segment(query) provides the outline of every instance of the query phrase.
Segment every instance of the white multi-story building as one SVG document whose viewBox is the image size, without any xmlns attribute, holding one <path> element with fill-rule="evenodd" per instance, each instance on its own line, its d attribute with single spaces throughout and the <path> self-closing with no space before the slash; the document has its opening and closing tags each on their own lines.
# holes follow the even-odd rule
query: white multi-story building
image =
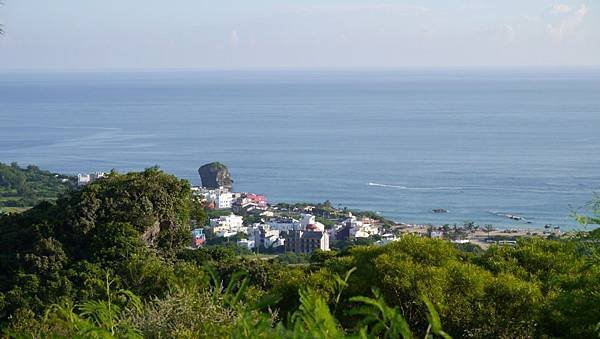
<svg viewBox="0 0 600 339">
<path fill-rule="evenodd" d="M 79 173 L 77 176 L 78 180 L 77 181 L 77 185 L 79 186 L 83 186 L 88 184 L 96 180 L 97 180 L 106 176 L 106 173 L 102 172 L 94 172 L 96 173 L 88 174 L 83 174 Z"/>
<path fill-rule="evenodd" d="M 267 224 L 254 224 L 253 226 L 249 227 L 248 232 L 250 239 L 255 241 L 256 246 L 267 248 L 281 246 L 284 244 L 284 239 L 280 237 L 281 231 L 277 229 L 273 229 Z"/>
<path fill-rule="evenodd" d="M 298 220 L 290 218 L 282 218 L 272 219 L 267 222 L 271 229 L 279 230 L 280 232 L 299 231 L 304 231 L 308 229 L 317 231 L 324 232 L 325 228 L 323 224 L 316 221 L 316 216 L 309 214 L 302 214 L 301 220 Z"/>
<path fill-rule="evenodd" d="M 197 196 L 206 201 L 214 204 L 214 208 L 221 209 L 230 209 L 236 197 L 236 193 L 231 192 L 226 188 L 212 189 L 208 189 L 201 187 L 192 187 L 192 193 Z"/>
<path fill-rule="evenodd" d="M 227 192 L 220 192 L 216 197 L 215 203 L 215 207 L 219 209 L 230 209 L 234 200 L 233 195 L 231 192 L 225 191 Z"/>
<path fill-rule="evenodd" d="M 271 229 L 279 230 L 279 231 L 283 232 L 287 232 L 293 230 L 298 230 L 302 227 L 299 221 L 295 219 L 289 218 L 275 218 L 277 219 L 272 219 L 267 222 Z"/>
<path fill-rule="evenodd" d="M 302 226 L 303 229 L 306 229 L 306 226 L 310 224 L 315 224 L 316 222 L 316 218 L 314 215 L 308 214 L 301 214 L 302 218 L 300 222 Z"/>
<path fill-rule="evenodd" d="M 373 235 L 375 235 L 379 234 L 379 232 L 378 228 L 374 227 L 373 227 L 369 224 L 365 224 L 359 227 L 354 227 L 350 229 L 350 237 L 353 238 L 367 238 Z"/>
<path fill-rule="evenodd" d="M 370 219 L 361 220 L 357 220 L 357 218 L 351 214 L 349 214 L 349 217 L 343 221 L 340 227 L 349 227 L 349 238 L 367 238 L 373 235 L 376 235 L 380 233 L 379 227 L 370 223 Z"/>
<path fill-rule="evenodd" d="M 80 186 L 86 185 L 90 183 L 91 181 L 91 176 L 88 174 L 83 174 L 79 173 L 77 177 L 77 185 Z"/>
<path fill-rule="evenodd" d="M 247 233 L 247 228 L 243 226 L 243 217 L 233 214 L 225 216 L 220 216 L 219 218 L 211 219 L 210 224 L 214 233 L 218 237 L 227 237 L 232 236 L 238 233 Z"/>
<path fill-rule="evenodd" d="M 310 214 L 302 214 L 302 218 L 300 221 L 300 229 L 303 230 L 311 229 L 321 231 L 319 232 L 324 232 L 325 228 L 323 224 L 319 222 L 316 221 L 316 217 L 314 215 Z"/>
</svg>

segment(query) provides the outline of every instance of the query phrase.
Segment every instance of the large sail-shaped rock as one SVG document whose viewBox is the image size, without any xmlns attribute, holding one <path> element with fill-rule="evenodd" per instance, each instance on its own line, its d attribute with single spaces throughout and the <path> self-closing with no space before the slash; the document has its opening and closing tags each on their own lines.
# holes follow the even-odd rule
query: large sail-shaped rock
<svg viewBox="0 0 600 339">
<path fill-rule="evenodd" d="M 231 189 L 233 181 L 230 176 L 229 171 L 227 167 L 221 163 L 217 162 L 213 162 L 202 166 L 197 170 L 201 178 L 203 188 L 216 189 L 222 187 Z"/>
</svg>

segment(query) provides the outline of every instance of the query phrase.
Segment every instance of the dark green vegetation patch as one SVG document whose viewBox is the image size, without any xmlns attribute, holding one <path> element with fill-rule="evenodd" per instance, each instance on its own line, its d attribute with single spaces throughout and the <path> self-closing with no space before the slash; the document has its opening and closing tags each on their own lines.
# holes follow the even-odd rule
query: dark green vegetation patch
<svg viewBox="0 0 600 339">
<path fill-rule="evenodd" d="M 62 193 L 74 187 L 76 179 L 72 177 L 41 170 L 36 166 L 30 165 L 25 168 L 20 168 L 16 162 L 9 165 L 0 163 L 0 210 L 23 209 L 31 207 L 43 201 L 50 201 L 54 200 Z"/>
</svg>

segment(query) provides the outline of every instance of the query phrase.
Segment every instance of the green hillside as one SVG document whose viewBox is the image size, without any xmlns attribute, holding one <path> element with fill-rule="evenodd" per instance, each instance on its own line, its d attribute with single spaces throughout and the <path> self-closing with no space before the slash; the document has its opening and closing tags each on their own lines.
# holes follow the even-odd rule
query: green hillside
<svg viewBox="0 0 600 339">
<path fill-rule="evenodd" d="M 13 210 L 23 210 L 31 207 L 42 201 L 50 201 L 54 200 L 62 193 L 75 186 L 75 178 L 60 174 L 52 173 L 48 171 L 41 170 L 36 166 L 30 165 L 22 169 L 16 162 L 9 165 L 0 163 L 0 210 L 10 211 Z"/>
</svg>

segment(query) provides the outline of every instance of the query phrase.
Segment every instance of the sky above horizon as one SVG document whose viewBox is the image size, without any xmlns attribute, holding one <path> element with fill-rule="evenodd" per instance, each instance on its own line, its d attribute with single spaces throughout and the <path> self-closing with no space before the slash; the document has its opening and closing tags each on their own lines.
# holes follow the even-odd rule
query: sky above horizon
<svg viewBox="0 0 600 339">
<path fill-rule="evenodd" d="M 354 0 L 341 1 L 291 0 L 223 0 L 219 1 L 189 0 L 162 1 L 154 0 L 59 0 L 47 1 L 25 0 L 4 0 L 0 8 L 0 21 L 6 33 L 0 37 L 0 70 L 37 69 L 160 69 L 329 68 L 371 68 L 481 66 L 565 66 L 600 65 L 600 3 L 591 1 L 505 0 L 408 1 Z"/>
</svg>

